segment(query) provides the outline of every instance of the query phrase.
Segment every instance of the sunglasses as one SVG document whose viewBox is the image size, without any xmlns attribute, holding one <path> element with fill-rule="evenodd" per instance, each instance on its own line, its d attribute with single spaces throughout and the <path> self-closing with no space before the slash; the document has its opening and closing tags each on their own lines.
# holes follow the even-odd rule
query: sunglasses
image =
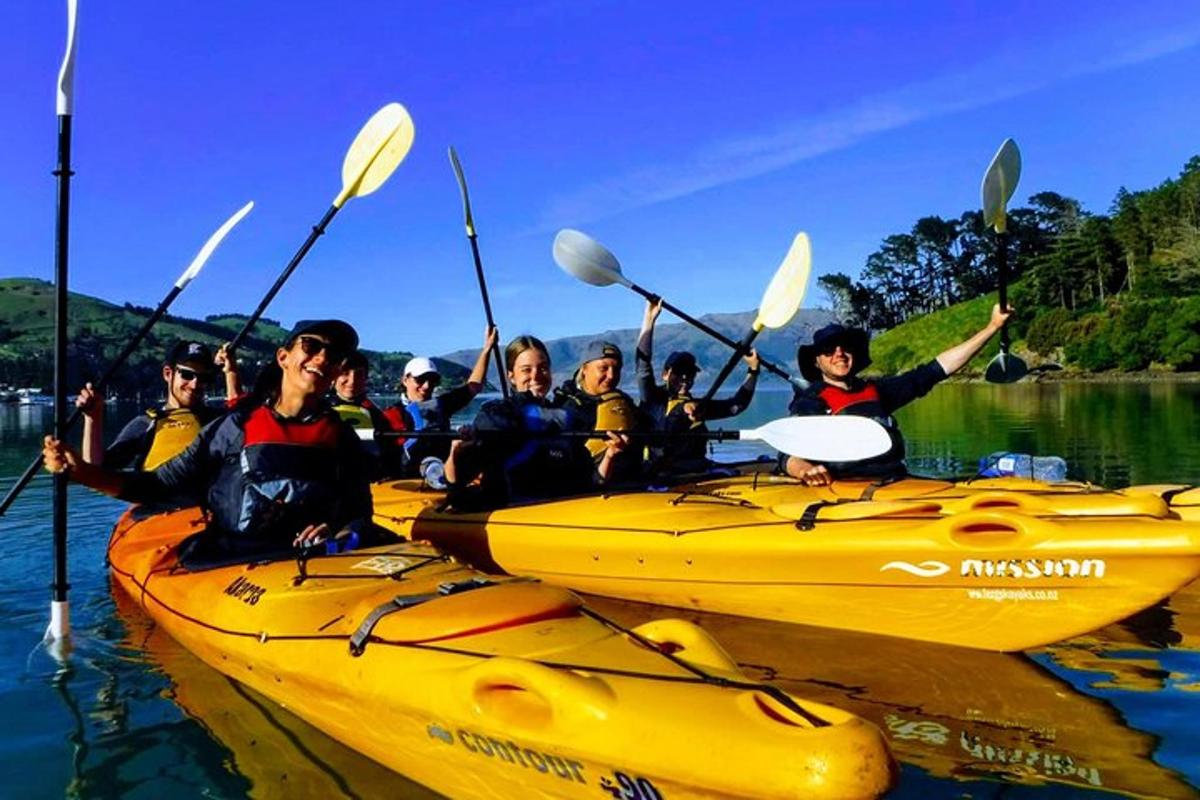
<svg viewBox="0 0 1200 800">
<path fill-rule="evenodd" d="M 298 342 L 303 353 L 307 356 L 312 357 L 324 351 L 329 362 L 339 364 L 345 360 L 346 355 L 341 349 L 322 339 L 312 336 L 302 335 L 298 337 Z"/>
<path fill-rule="evenodd" d="M 843 352 L 849 354 L 850 351 L 848 346 L 841 342 L 833 342 L 835 343 L 828 344 L 819 349 L 818 354 L 825 356 L 830 356 L 834 354 L 838 348 L 841 348 Z"/>
<path fill-rule="evenodd" d="M 419 376 L 409 376 L 418 385 L 427 383 L 434 387 L 440 386 L 440 376 L 436 373 L 426 373 Z"/>
<path fill-rule="evenodd" d="M 175 373 L 180 377 L 182 381 L 187 382 L 196 381 L 201 384 L 207 382 L 209 375 L 186 367 L 176 365 L 174 368 Z"/>
</svg>

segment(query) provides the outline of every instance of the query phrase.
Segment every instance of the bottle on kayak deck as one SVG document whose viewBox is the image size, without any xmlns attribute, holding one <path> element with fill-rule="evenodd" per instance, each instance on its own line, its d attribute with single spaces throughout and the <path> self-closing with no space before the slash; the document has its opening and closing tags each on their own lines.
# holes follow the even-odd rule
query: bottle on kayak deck
<svg viewBox="0 0 1200 800">
<path fill-rule="evenodd" d="M 444 490 L 448 488 L 448 484 L 445 478 L 445 471 L 443 461 L 437 457 L 429 456 L 421 460 L 419 467 L 419 474 L 424 481 L 426 486 L 435 490 Z"/>
<path fill-rule="evenodd" d="M 1029 454 L 1000 451 L 981 458 L 979 464 L 979 477 L 998 477 L 1013 476 L 1051 483 L 1062 482 L 1067 479 L 1067 464 L 1063 458 L 1056 456 L 1034 456 Z"/>
</svg>

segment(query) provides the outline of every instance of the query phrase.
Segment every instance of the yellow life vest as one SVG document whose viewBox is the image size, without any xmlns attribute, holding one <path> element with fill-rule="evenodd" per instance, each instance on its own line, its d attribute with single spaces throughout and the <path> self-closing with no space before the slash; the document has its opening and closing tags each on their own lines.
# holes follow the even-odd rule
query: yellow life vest
<svg viewBox="0 0 1200 800">
<path fill-rule="evenodd" d="M 202 422 L 192 409 L 185 408 L 152 409 L 145 412 L 154 421 L 152 441 L 142 464 L 142 471 L 151 471 L 184 451 L 197 436 L 203 426 Z"/>
<path fill-rule="evenodd" d="M 594 430 L 633 430 L 638 422 L 636 408 L 631 398 L 623 392 L 615 390 L 599 396 L 596 402 L 596 421 Z M 607 445 L 607 439 L 588 439 L 586 447 L 595 459 L 602 457 Z"/>
<path fill-rule="evenodd" d="M 361 405 L 345 402 L 339 402 L 332 407 L 343 421 L 355 428 L 374 429 L 374 422 L 368 409 Z"/>
</svg>

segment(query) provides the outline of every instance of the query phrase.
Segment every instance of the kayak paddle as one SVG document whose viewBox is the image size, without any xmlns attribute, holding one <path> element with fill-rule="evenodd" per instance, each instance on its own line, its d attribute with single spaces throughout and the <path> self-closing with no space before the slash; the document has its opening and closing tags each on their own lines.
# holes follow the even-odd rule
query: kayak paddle
<svg viewBox="0 0 1200 800">
<path fill-rule="evenodd" d="M 556 235 L 553 246 L 553 256 L 557 264 L 567 273 L 588 284 L 602 287 L 617 283 L 639 294 L 654 303 L 662 298 L 631 281 L 622 273 L 620 265 L 615 256 L 600 243 L 583 233 L 572 229 L 563 229 Z M 663 299 L 663 308 L 699 330 L 736 351 L 738 343 L 708 325 L 689 315 Z M 807 385 L 776 365 L 764 359 L 760 359 L 762 367 L 798 387 Z"/>
<path fill-rule="evenodd" d="M 325 214 L 296 253 L 227 348 L 231 354 L 252 329 L 269 304 L 347 200 L 368 195 L 378 189 L 390 176 L 408 153 L 412 145 L 415 133 L 411 117 L 402 105 L 393 102 L 383 107 L 372 116 L 358 133 L 345 157 L 342 170 L 342 188 Z"/>
<path fill-rule="evenodd" d="M 71 134 L 77 11 L 76 0 L 67 0 L 67 19 L 68 31 L 66 51 L 59 73 L 56 108 L 58 118 L 57 165 L 53 173 L 57 179 L 57 200 L 55 258 L 54 408 L 53 435 L 60 439 L 66 431 L 67 363 L 69 199 Z M 56 474 L 54 478 L 52 505 L 54 565 L 50 619 L 44 638 L 57 655 L 64 657 L 69 649 L 70 630 L 67 569 L 67 500 L 68 480 L 66 474 Z"/>
<path fill-rule="evenodd" d="M 981 188 L 984 224 L 993 228 L 997 236 L 996 245 L 999 303 L 1002 310 L 1007 310 L 1007 288 L 1008 276 L 1007 253 L 1006 206 L 1015 191 L 1021 173 L 1021 157 L 1016 143 L 1010 138 L 1005 140 L 995 155 L 985 174 Z M 1010 345 L 1009 331 L 1006 324 L 1001 330 L 1000 352 L 989 364 L 985 373 L 986 380 L 995 383 L 1010 383 L 1018 380 L 1029 372 L 1023 359 L 1009 353 Z"/>
<path fill-rule="evenodd" d="M 532 432 L 475 431 L 475 437 L 502 436 L 537 438 L 606 438 L 610 432 L 635 436 L 645 439 L 666 438 L 699 438 L 718 441 L 760 441 L 779 451 L 817 461 L 856 461 L 880 455 L 890 450 L 891 440 L 886 430 L 877 422 L 869 418 L 844 415 L 822 415 L 818 416 L 794 416 L 777 419 L 756 428 L 727 430 L 694 430 L 677 432 L 613 431 L 604 430 L 588 431 Z M 368 428 L 355 429 L 360 439 L 429 438 L 453 439 L 463 437 L 459 431 L 400 431 L 378 432 Z"/>
<path fill-rule="evenodd" d="M 495 324 L 483 271 L 477 240 L 477 234 L 474 224 L 465 177 L 454 147 L 450 145 L 448 154 L 459 186 L 463 204 L 466 231 L 471 247 L 487 323 L 489 329 L 495 329 Z M 506 400 L 509 395 L 508 383 L 498 341 L 492 344 L 492 351 L 496 366 L 502 395 Z"/>
<path fill-rule="evenodd" d="M 799 309 L 805 294 L 811 270 L 811 245 L 806 233 L 800 232 L 796 236 L 789 250 L 765 291 L 758 312 L 750 330 L 736 347 L 735 351 L 709 387 L 701 403 L 709 402 L 740 359 L 748 353 L 753 342 L 764 328 L 777 329 L 787 324 Z"/>
<path fill-rule="evenodd" d="M 174 300 L 198 274 L 217 247 L 229 232 L 253 207 L 253 202 L 249 202 L 222 224 L 209 238 L 157 307 L 130 340 L 100 378 L 93 382 L 94 390 L 99 397 L 117 371 L 140 344 L 155 324 L 166 312 Z M 0 517 L 4 514 L 42 465 L 42 458 L 40 453 L 13 485 L 0 503 Z M 57 434 L 67 432 L 82 416 L 82 409 L 76 408 Z"/>
</svg>

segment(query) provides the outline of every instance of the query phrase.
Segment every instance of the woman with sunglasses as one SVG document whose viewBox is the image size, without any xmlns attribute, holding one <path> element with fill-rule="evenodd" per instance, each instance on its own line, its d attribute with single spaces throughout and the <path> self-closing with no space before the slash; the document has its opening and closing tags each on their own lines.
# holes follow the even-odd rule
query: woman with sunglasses
<svg viewBox="0 0 1200 800">
<path fill-rule="evenodd" d="M 153 502 L 188 489 L 203 502 L 210 516 L 209 529 L 186 542 L 185 563 L 207 564 L 273 555 L 350 533 L 352 523 L 368 524 L 373 510 L 365 462 L 357 437 L 324 400 L 347 355 L 357 347 L 358 337 L 351 325 L 335 319 L 299 322 L 250 391 L 228 415 L 206 426 L 183 453 L 150 472 L 122 473 L 85 462 L 61 442 L 47 435 L 43 450 L 46 468 L 52 472 L 68 472 L 73 480 L 104 493 L 136 503 Z"/>
<path fill-rule="evenodd" d="M 462 439 L 453 442 L 444 475 L 450 484 L 450 505 L 460 510 L 495 508 L 517 501 L 581 494 L 608 480 L 616 458 L 627 446 L 629 438 L 610 433 L 604 454 L 597 464 L 581 438 L 554 436 L 559 432 L 592 430 L 588 420 L 551 398 L 552 377 L 550 359 L 546 345 L 534 336 L 519 336 L 505 348 L 505 363 L 511 390 L 509 398 L 485 403 Z"/>
<path fill-rule="evenodd" d="M 152 470 L 182 452 L 195 438 L 206 424 L 222 414 L 223 410 L 205 405 L 207 384 L 213 372 L 214 360 L 209 348 L 201 342 L 184 340 L 176 343 L 166 352 L 161 373 L 167 391 L 164 403 L 131 420 L 107 449 L 103 448 L 103 424 L 104 404 L 89 382 L 79 393 L 75 404 L 83 410 L 82 456 L 85 461 L 119 470 Z"/>
<path fill-rule="evenodd" d="M 799 370 L 809 386 L 795 395 L 789 409 L 793 415 L 847 414 L 874 418 L 888 429 L 892 442 L 891 450 L 879 456 L 858 462 L 820 464 L 782 452 L 779 459 L 780 470 L 810 486 L 827 485 L 835 479 L 851 477 L 887 480 L 906 476 L 905 443 L 893 415 L 896 410 L 929 392 L 936 384 L 966 365 L 1005 324 L 1012 312 L 1011 306 L 1004 310 L 994 305 L 987 325 L 968 339 L 946 350 L 930 361 L 902 374 L 875 379 L 861 379 L 858 374 L 871 363 L 868 334 L 864 330 L 833 323 L 815 331 L 811 343 L 799 346 L 797 356 Z"/>
<path fill-rule="evenodd" d="M 484 387 L 489 355 L 497 339 L 496 328 L 489 328 L 485 333 L 483 346 L 464 385 L 436 394 L 441 378 L 432 360 L 426 357 L 414 357 L 405 365 L 400 387 L 402 395 L 400 403 L 389 408 L 385 414 L 396 430 L 449 431 L 453 416 L 467 407 L 471 401 Z M 407 454 L 407 472 L 415 475 L 425 459 L 434 458 L 443 461 L 449 456 L 450 440 L 427 438 L 409 438 L 403 443 Z"/>
</svg>

